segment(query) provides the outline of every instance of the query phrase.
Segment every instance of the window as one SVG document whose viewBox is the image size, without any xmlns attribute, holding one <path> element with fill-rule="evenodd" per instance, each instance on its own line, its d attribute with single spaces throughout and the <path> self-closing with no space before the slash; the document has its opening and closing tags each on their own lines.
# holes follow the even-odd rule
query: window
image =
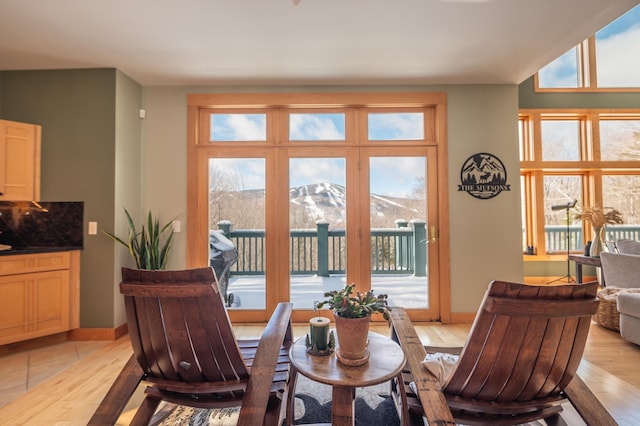
<svg viewBox="0 0 640 426">
<path fill-rule="evenodd" d="M 424 113 L 368 113 L 368 134 L 369 140 L 420 140 L 424 138 Z"/>
<path fill-rule="evenodd" d="M 636 60 L 640 55 L 640 6 L 637 6 L 605 27 L 594 35 L 568 51 L 541 69 L 535 77 L 537 91 L 615 91 L 624 88 L 627 92 L 631 89 L 640 90 L 640 70 Z"/>
<path fill-rule="evenodd" d="M 289 139 L 293 141 L 345 141 L 345 113 L 291 113 L 289 116 Z"/>
<path fill-rule="evenodd" d="M 314 303 L 327 291 L 342 287 L 347 282 L 356 282 L 358 290 L 389 294 L 389 304 L 407 306 L 423 320 L 439 319 L 441 300 L 435 297 L 446 283 L 440 281 L 440 265 L 448 266 L 448 253 L 441 253 L 437 234 L 447 231 L 440 228 L 439 217 L 446 218 L 449 213 L 438 210 L 444 195 L 438 192 L 438 182 L 446 173 L 446 156 L 438 152 L 446 141 L 437 140 L 438 128 L 445 126 L 446 95 L 437 93 L 317 94 L 253 94 L 189 95 L 188 172 L 188 266 L 214 265 L 210 237 L 222 235 L 233 243 L 238 252 L 237 261 L 232 265 L 226 293 L 230 316 L 237 321 L 264 321 L 279 301 L 291 301 L 294 305 L 294 321 L 306 320 L 312 316 Z"/>
<path fill-rule="evenodd" d="M 541 124 L 542 157 L 544 161 L 576 161 L 580 160 L 580 120 L 543 120 Z"/>
<path fill-rule="evenodd" d="M 543 68 L 538 73 L 538 84 L 540 88 L 577 88 L 583 86 L 581 76 L 581 66 L 582 64 L 578 46 L 571 49 L 555 60 Z"/>
<path fill-rule="evenodd" d="M 640 87 L 640 71 L 636 60 L 640 55 L 640 5 L 636 7 L 603 29 L 597 32 L 595 36 L 596 56 L 597 85 L 600 88 Z"/>
<path fill-rule="evenodd" d="M 561 253 L 567 251 L 567 244 L 570 251 L 581 251 L 585 243 L 594 237 L 591 228 L 573 217 L 584 206 L 600 206 L 606 211 L 615 209 L 621 212 L 625 224 L 606 226 L 605 239 L 613 241 L 620 238 L 638 239 L 640 234 L 640 122 L 640 110 L 616 113 L 611 111 L 590 110 L 585 112 L 521 110 L 519 122 L 521 173 L 523 196 L 523 250 L 540 255 Z M 571 204 L 575 200 L 576 208 L 564 209 L 563 205 Z"/>
<path fill-rule="evenodd" d="M 210 141 L 266 141 L 266 114 L 224 113 L 212 113 L 210 117 Z"/>
</svg>

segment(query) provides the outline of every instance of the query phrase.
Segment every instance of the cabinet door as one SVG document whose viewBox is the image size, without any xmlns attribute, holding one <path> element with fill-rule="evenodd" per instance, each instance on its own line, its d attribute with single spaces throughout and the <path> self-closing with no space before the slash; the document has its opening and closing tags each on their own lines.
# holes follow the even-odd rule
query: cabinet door
<svg viewBox="0 0 640 426">
<path fill-rule="evenodd" d="M 15 275 L 11 276 L 0 276 L 0 344 L 10 343 L 15 341 L 22 340 L 19 336 L 27 335 L 28 331 L 30 312 L 31 309 L 29 305 L 30 291 L 26 275 Z"/>
<path fill-rule="evenodd" d="M 40 126 L 30 124 L 0 120 L 0 200 L 38 200 L 40 195 Z"/>
<path fill-rule="evenodd" d="M 0 345 L 47 335 L 65 331 L 69 329 L 70 320 L 69 313 L 69 270 L 64 270 L 37 273 L 0 276 Z"/>
</svg>

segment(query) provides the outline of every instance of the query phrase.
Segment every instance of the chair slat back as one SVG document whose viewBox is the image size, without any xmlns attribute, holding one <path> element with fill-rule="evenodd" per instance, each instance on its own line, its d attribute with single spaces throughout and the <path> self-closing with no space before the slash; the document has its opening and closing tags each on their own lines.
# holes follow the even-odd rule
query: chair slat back
<svg viewBox="0 0 640 426">
<path fill-rule="evenodd" d="M 446 394 L 499 402 L 526 401 L 558 394 L 574 376 L 583 353 L 592 315 L 597 311 L 598 301 L 596 295 L 598 284 L 594 282 L 580 285 L 538 286 L 493 281 L 489 287 L 471 329 L 457 366 L 444 388 Z"/>
<path fill-rule="evenodd" d="M 152 271 L 123 268 L 120 289 L 124 296 L 127 319 L 133 349 L 139 364 L 150 378 L 188 382 L 206 382 L 236 380 L 247 380 L 249 371 L 242 357 L 212 268 L 199 268 L 177 271 Z"/>
</svg>

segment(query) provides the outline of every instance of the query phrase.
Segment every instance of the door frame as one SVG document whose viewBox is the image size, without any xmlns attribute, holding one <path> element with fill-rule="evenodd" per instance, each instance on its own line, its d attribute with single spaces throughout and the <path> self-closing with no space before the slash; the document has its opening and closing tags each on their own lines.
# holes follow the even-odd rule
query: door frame
<svg viewBox="0 0 640 426">
<path fill-rule="evenodd" d="M 427 183 L 436 187 L 428 189 L 428 194 L 436 193 L 436 222 L 434 232 L 436 243 L 435 267 L 429 266 L 438 273 L 437 281 L 430 279 L 429 300 L 437 307 L 437 316 L 426 315 L 423 310 L 407 310 L 413 321 L 434 321 L 451 323 L 449 229 L 447 124 L 447 95 L 443 92 L 409 92 L 405 93 L 320 93 L 270 94 L 231 94 L 187 95 L 187 268 L 208 265 L 208 158 L 237 149 L 263 149 L 274 152 L 275 160 L 267 162 L 267 186 L 273 179 L 279 189 L 289 177 L 276 164 L 282 164 L 282 149 L 297 148 L 297 144 L 287 144 L 281 137 L 283 130 L 276 125 L 272 127 L 276 137 L 265 143 L 213 144 L 208 141 L 207 133 L 208 129 L 203 119 L 211 108 L 266 108 L 272 106 L 277 109 L 330 107 L 334 108 L 360 106 L 361 110 L 359 117 L 366 113 L 367 108 L 378 107 L 382 110 L 397 108 L 424 108 L 430 116 L 429 127 L 425 129 L 425 141 L 405 144 L 432 148 L 436 150 L 436 178 L 427 175 Z M 239 322 L 265 322 L 283 296 L 289 294 L 288 256 L 285 268 L 285 261 L 276 261 L 277 268 L 268 268 L 266 310 L 230 310 L 229 314 L 232 320 Z M 282 209 L 288 205 L 288 200 L 283 204 L 283 197 L 288 195 L 288 191 L 278 191 L 272 208 L 267 208 L 265 226 L 276 229 L 275 234 L 280 235 L 278 229 L 288 229 L 288 213 L 283 215 Z M 360 235 L 349 246 L 359 248 L 356 253 L 349 249 L 357 259 L 355 264 L 360 264 L 357 276 L 347 276 L 358 280 L 364 276 L 363 268 L 369 268 L 369 259 L 363 263 L 364 254 L 369 252 L 369 240 Z M 288 250 L 288 238 L 267 237 L 267 263 L 283 249 Z M 347 182 L 355 179 L 359 194 L 365 181 L 368 190 L 368 172 L 353 176 L 354 171 L 347 170 Z M 362 214 L 350 209 L 358 217 L 351 218 L 351 222 L 362 224 Z M 294 313 L 293 321 L 302 321 L 308 315 Z M 361 145 L 358 140 L 352 140 L 343 149 Z M 363 119 L 357 119 L 357 126 L 367 126 Z M 283 228 L 283 216 L 287 222 L 287 227 Z M 360 200 L 358 210 L 364 211 Z M 427 167 L 430 174 L 434 167 Z M 331 142 L 327 147 L 336 147 Z M 314 312 L 309 310 L 308 317 Z M 364 145 L 357 149 L 366 149 Z M 433 203 L 429 202 L 430 211 Z"/>
</svg>

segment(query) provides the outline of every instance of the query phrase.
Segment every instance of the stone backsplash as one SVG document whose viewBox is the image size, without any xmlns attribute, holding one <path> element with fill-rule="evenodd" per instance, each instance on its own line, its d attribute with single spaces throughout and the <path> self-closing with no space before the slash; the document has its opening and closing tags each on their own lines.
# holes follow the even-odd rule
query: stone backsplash
<svg viewBox="0 0 640 426">
<path fill-rule="evenodd" d="M 14 248 L 39 248 L 50 247 L 76 249 L 83 249 L 83 202 L 44 202 L 22 201 L 0 201 L 0 244 L 10 245 Z"/>
</svg>

